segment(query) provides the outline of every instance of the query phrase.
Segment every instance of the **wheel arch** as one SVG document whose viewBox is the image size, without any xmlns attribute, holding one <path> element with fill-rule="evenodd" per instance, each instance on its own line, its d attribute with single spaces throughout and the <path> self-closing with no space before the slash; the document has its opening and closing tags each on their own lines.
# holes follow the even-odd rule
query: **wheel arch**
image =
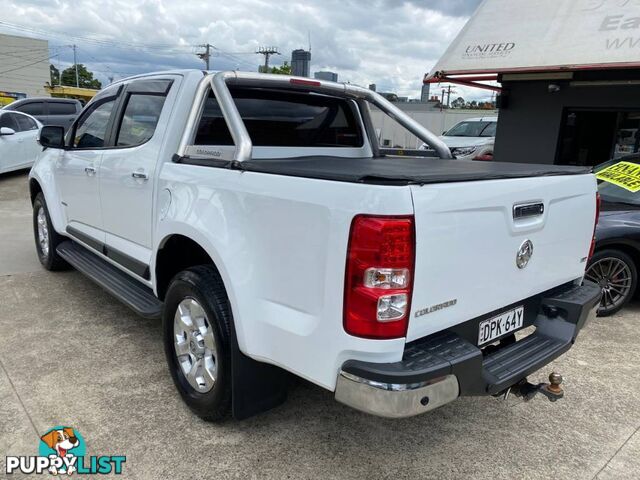
<svg viewBox="0 0 640 480">
<path fill-rule="evenodd" d="M 156 294 L 162 301 L 166 294 L 171 279 L 179 272 L 188 268 L 199 265 L 212 265 L 220 272 L 213 258 L 205 248 L 200 243 L 188 236 L 177 233 L 173 233 L 165 236 L 159 244 L 155 258 L 154 270 L 155 272 Z"/>
<path fill-rule="evenodd" d="M 29 177 L 29 191 L 31 204 L 32 206 L 38 194 L 42 193 L 44 197 L 54 229 L 57 233 L 64 235 L 65 226 L 66 222 L 64 214 L 60 205 L 59 199 L 54 185 L 51 185 L 44 181 L 32 171 Z"/>
<path fill-rule="evenodd" d="M 631 240 L 619 239 L 611 239 L 613 240 L 599 242 L 596 247 L 595 253 L 605 250 L 616 250 L 626 254 L 632 259 L 638 276 L 640 276 L 640 244 Z M 631 298 L 637 298 L 640 294 L 640 279 L 639 277 L 636 285 L 635 290 L 631 292 Z M 588 270 L 590 265 L 586 266 Z"/>
<path fill-rule="evenodd" d="M 33 205 L 33 204 L 38 193 L 43 193 L 44 195 L 42 187 L 38 181 L 38 180 L 33 177 L 29 179 L 29 188 L 31 204 Z"/>
<path fill-rule="evenodd" d="M 613 239 L 597 243 L 596 252 L 604 250 L 618 250 L 630 256 L 634 262 L 636 269 L 640 272 L 640 244 L 631 240 L 619 239 Z"/>
</svg>

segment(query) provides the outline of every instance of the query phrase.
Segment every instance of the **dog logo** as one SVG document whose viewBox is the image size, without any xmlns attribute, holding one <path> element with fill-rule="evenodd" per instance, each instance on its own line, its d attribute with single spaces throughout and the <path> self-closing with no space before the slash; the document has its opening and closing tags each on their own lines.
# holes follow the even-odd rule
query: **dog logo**
<svg viewBox="0 0 640 480">
<path fill-rule="evenodd" d="M 37 456 L 6 456 L 6 474 L 20 472 L 25 474 L 78 475 L 121 475 L 127 457 L 123 455 L 88 455 L 85 441 L 78 431 L 68 426 L 57 426 L 46 431 L 40 438 Z"/>
<path fill-rule="evenodd" d="M 65 461 L 65 459 L 71 460 L 75 455 L 69 451 L 80 446 L 80 442 L 73 429 L 69 427 L 63 427 L 59 429 L 52 429 L 41 437 L 41 440 L 62 459 L 65 466 L 59 469 L 53 464 L 48 470 L 54 475 L 61 473 L 72 474 L 76 471 L 76 467 L 70 462 Z"/>
</svg>

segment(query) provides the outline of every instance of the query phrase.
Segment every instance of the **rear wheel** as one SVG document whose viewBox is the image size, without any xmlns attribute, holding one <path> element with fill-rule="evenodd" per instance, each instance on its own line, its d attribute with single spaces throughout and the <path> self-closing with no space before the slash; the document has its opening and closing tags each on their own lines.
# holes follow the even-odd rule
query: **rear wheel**
<svg viewBox="0 0 640 480">
<path fill-rule="evenodd" d="M 166 358 L 174 383 L 186 404 L 199 416 L 205 420 L 212 421 L 223 418 L 229 413 L 231 404 L 231 365 L 230 350 L 231 314 L 228 300 L 221 278 L 213 266 L 197 266 L 178 273 L 171 282 L 164 302 L 163 321 L 164 344 Z"/>
<path fill-rule="evenodd" d="M 53 227 L 43 193 L 38 193 L 33 203 L 33 226 L 36 249 L 40 263 L 48 270 L 55 271 L 69 268 L 67 262 L 59 256 L 56 250 L 57 247 L 65 238 L 58 234 Z"/>
<path fill-rule="evenodd" d="M 601 304 L 598 310 L 598 316 L 608 316 L 620 310 L 632 297 L 636 289 L 637 281 L 637 270 L 633 259 L 622 251 L 611 249 L 605 249 L 596 253 L 591 260 L 585 275 L 586 279 L 598 284 L 602 290 L 602 297 Z"/>
</svg>

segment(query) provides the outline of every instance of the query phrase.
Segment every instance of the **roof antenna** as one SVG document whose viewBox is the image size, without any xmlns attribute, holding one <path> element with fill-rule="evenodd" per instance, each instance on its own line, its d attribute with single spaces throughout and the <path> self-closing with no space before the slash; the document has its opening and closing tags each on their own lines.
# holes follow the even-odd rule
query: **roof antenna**
<svg viewBox="0 0 640 480">
<path fill-rule="evenodd" d="M 309 29 L 308 34 L 308 51 L 311 52 L 311 34 Z"/>
</svg>

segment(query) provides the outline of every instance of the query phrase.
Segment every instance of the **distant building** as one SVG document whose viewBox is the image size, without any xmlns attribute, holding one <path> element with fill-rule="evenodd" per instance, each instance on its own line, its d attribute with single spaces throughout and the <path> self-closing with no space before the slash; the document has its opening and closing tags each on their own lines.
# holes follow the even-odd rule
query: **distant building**
<svg viewBox="0 0 640 480">
<path fill-rule="evenodd" d="M 338 74 L 334 72 L 328 71 L 320 71 L 314 73 L 314 78 L 321 80 L 336 82 L 338 81 Z"/>
<path fill-rule="evenodd" d="M 376 92 L 376 88 L 377 88 L 376 84 L 369 84 L 369 90 L 372 90 L 370 91 Z"/>
<path fill-rule="evenodd" d="M 425 103 L 429 101 L 430 97 L 430 88 L 431 84 L 423 84 L 422 86 L 421 95 L 421 99 L 420 97 L 421 102 Z"/>
<path fill-rule="evenodd" d="M 49 63 L 50 65 L 48 41 L 19 36 L 0 34 L 0 63 L 2 67 L 0 77 L 0 106 L 21 98 L 37 96 L 49 96 L 44 88 L 46 83 L 50 82 Z M 16 52 L 28 52 L 21 56 Z"/>
<path fill-rule="evenodd" d="M 292 50 L 291 63 L 292 71 L 292 75 L 297 76 L 306 77 L 310 77 L 310 70 L 311 52 L 302 49 Z"/>
</svg>

